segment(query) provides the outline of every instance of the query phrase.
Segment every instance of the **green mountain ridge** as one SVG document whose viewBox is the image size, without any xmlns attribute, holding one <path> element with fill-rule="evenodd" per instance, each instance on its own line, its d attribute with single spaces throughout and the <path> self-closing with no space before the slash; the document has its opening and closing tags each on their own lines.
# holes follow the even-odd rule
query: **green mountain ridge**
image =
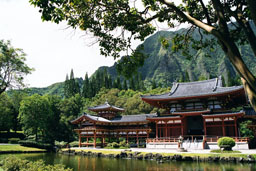
<svg viewBox="0 0 256 171">
<path fill-rule="evenodd" d="M 235 84 L 232 80 L 239 78 L 236 72 L 231 64 L 228 60 L 221 48 L 217 48 L 210 53 L 210 57 L 208 56 L 209 52 L 202 49 L 193 52 L 194 56 L 193 58 L 189 60 L 179 52 L 173 53 L 171 49 L 171 41 L 175 34 L 179 33 L 183 33 L 187 30 L 181 29 L 177 31 L 160 31 L 149 37 L 143 43 L 144 47 L 144 51 L 148 56 L 143 65 L 138 71 L 141 75 L 144 81 L 146 86 L 150 86 L 153 80 L 162 85 L 166 87 L 171 85 L 172 82 L 177 81 L 194 81 L 202 79 L 207 79 L 215 77 L 222 75 L 224 79 L 225 85 L 230 85 Z M 56 83 L 44 88 L 29 88 L 30 94 L 38 93 L 39 94 L 57 94 L 63 97 L 64 91 L 64 82 L 59 82 L 61 83 Z M 249 45 L 244 45 L 239 47 L 243 58 L 245 62 L 252 72 L 252 73 L 256 73 L 256 58 L 254 57 Z M 106 69 L 114 80 L 118 75 L 116 69 L 116 62 L 113 66 L 109 67 L 105 66 L 99 67 L 91 77 L 96 73 L 105 69 Z M 161 45 L 160 38 L 163 37 L 169 40 L 170 46 L 166 49 Z M 78 77 L 77 80 L 81 87 L 83 79 Z M 199 33 L 194 30 L 193 36 L 198 38 Z M 210 35 L 204 35 L 207 37 Z"/>
</svg>

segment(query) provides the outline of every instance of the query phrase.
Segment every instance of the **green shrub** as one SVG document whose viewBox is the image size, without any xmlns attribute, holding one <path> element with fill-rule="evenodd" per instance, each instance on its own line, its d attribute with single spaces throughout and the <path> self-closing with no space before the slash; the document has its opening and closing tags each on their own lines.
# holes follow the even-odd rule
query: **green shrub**
<svg viewBox="0 0 256 171">
<path fill-rule="evenodd" d="M 8 139 L 6 138 L 0 138 L 0 143 L 8 143 Z"/>
<path fill-rule="evenodd" d="M 56 146 L 59 148 L 66 148 L 67 144 L 67 142 L 63 141 L 58 142 L 60 141 L 55 141 L 54 145 L 55 143 L 55 147 Z"/>
<path fill-rule="evenodd" d="M 70 147 L 79 147 L 79 141 L 74 141 L 70 143 L 69 142 Z"/>
<path fill-rule="evenodd" d="M 116 142 L 112 142 L 114 143 L 111 143 L 113 148 L 119 148 L 119 144 Z"/>
<path fill-rule="evenodd" d="M 229 151 L 233 149 L 231 148 L 235 146 L 235 140 L 233 138 L 227 137 L 221 137 L 223 138 L 219 138 L 218 141 L 218 145 L 219 147 L 224 149 L 225 150 Z"/>
<path fill-rule="evenodd" d="M 18 142 L 21 146 L 32 147 L 44 149 L 50 150 L 53 149 L 53 145 L 46 143 L 41 142 L 37 142 L 33 140 L 21 140 Z"/>
<path fill-rule="evenodd" d="M 8 141 L 8 143 L 13 144 L 18 144 L 18 143 L 20 140 L 20 138 L 9 138 Z"/>
<path fill-rule="evenodd" d="M 41 160 L 36 161 L 34 162 L 26 160 L 21 159 L 14 156 L 12 156 L 6 158 L 1 161 L 0 166 L 4 169 L 2 170 L 9 171 L 17 171 L 21 170 L 32 171 L 42 170 L 45 171 L 72 171 L 72 169 L 65 169 L 63 165 L 45 165 L 45 163 Z"/>
</svg>

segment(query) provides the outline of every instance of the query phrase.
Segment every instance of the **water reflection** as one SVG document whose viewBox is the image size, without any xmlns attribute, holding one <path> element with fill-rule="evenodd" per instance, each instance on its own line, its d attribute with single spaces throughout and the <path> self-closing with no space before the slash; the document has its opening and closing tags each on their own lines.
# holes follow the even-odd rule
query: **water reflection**
<svg viewBox="0 0 256 171">
<path fill-rule="evenodd" d="M 69 167 L 74 169 L 74 171 L 256 171 L 256 164 L 242 164 L 220 163 L 186 162 L 174 162 L 158 163 L 155 161 L 145 161 L 126 159 L 118 159 L 100 158 L 77 156 L 72 156 L 56 154 L 51 154 L 16 154 L 18 157 L 30 160 L 37 160 L 41 159 L 45 161 L 45 163 L 50 164 L 63 164 Z M 10 155 L 0 155 L 0 159 L 5 157 Z"/>
</svg>

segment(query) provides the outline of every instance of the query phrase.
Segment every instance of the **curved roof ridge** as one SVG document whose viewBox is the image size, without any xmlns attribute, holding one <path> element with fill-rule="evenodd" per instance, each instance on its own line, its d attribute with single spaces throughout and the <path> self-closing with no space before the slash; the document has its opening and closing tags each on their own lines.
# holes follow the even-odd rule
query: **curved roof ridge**
<svg viewBox="0 0 256 171">
<path fill-rule="evenodd" d="M 175 82 L 173 85 L 173 86 L 170 91 L 169 95 L 170 95 L 174 94 L 177 89 L 179 85 L 180 84 Z"/>
<path fill-rule="evenodd" d="M 203 80 L 198 81 L 186 82 L 179 82 L 180 85 L 183 85 L 186 84 L 184 85 L 189 84 L 195 84 L 202 83 L 215 82 L 216 80 L 216 78 L 211 78 L 213 79 Z M 217 77 L 217 79 L 218 79 L 218 78 Z"/>
</svg>

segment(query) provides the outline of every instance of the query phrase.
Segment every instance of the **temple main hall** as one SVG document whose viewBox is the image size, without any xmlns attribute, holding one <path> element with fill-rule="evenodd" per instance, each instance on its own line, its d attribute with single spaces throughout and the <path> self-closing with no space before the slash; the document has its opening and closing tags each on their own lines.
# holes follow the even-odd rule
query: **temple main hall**
<svg viewBox="0 0 256 171">
<path fill-rule="evenodd" d="M 121 115 L 124 109 L 111 105 L 106 102 L 105 104 L 89 108 L 89 110 L 96 113 L 95 115 L 85 113 L 70 123 L 78 125 L 77 131 L 79 138 L 79 146 L 100 146 L 104 147 L 106 144 L 106 138 L 113 138 L 118 140 L 121 137 L 125 138 L 127 143 L 131 142 L 137 145 L 146 144 L 146 148 L 177 148 L 180 137 L 183 139 L 183 146 L 188 148 L 205 149 L 213 149 L 217 148 L 217 142 L 218 138 L 225 136 L 233 137 L 236 142 L 235 148 L 240 149 L 248 149 L 248 138 L 240 136 L 238 124 L 242 118 L 249 118 L 254 116 L 245 112 L 242 107 L 248 103 L 246 95 L 243 86 L 223 87 L 221 77 L 202 81 L 180 83 L 174 82 L 170 92 L 158 95 L 142 95 L 141 99 L 152 106 L 165 109 L 166 113 L 160 114 L 156 113 L 152 114 Z M 93 142 L 89 141 L 93 138 Z M 236 110 L 240 107 L 240 110 Z"/>
</svg>

